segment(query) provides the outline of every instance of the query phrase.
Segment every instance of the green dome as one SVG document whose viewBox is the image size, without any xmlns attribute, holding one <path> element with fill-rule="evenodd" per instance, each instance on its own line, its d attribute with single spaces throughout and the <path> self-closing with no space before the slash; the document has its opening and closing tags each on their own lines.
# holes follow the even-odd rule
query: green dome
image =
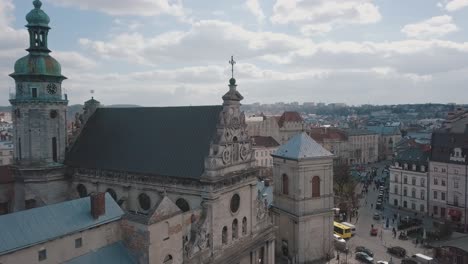
<svg viewBox="0 0 468 264">
<path fill-rule="evenodd" d="M 28 26 L 39 26 L 48 27 L 50 20 L 49 16 L 42 10 L 40 9 L 42 5 L 41 1 L 37 0 L 33 2 L 35 8 L 29 12 L 26 16 L 26 19 L 28 23 L 27 27 Z"/>
<path fill-rule="evenodd" d="M 49 55 L 34 55 L 30 54 L 24 57 L 23 57 L 16 61 L 14 68 L 14 73 L 11 75 L 44 75 L 62 77 L 61 72 L 61 66 L 54 58 Z"/>
</svg>

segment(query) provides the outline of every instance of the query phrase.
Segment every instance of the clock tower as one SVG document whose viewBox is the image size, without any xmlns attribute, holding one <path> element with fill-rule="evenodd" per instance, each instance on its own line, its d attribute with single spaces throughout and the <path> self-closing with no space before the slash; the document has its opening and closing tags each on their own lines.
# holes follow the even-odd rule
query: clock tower
<svg viewBox="0 0 468 264">
<path fill-rule="evenodd" d="M 15 191 L 15 209 L 20 210 L 24 207 L 28 208 L 61 201 L 65 199 L 62 195 L 67 192 L 64 188 L 64 169 L 63 162 L 65 157 L 66 137 L 66 115 L 68 100 L 62 93 L 62 81 L 66 79 L 61 73 L 61 65 L 48 53 L 52 52 L 48 48 L 49 16 L 41 9 L 42 3 L 38 0 L 33 1 L 34 9 L 29 12 L 26 17 L 29 36 L 29 42 L 28 55 L 17 60 L 14 67 L 14 73 L 9 75 L 15 80 L 16 88 L 15 96 L 11 99 L 14 133 L 14 170 L 18 185 Z"/>
</svg>

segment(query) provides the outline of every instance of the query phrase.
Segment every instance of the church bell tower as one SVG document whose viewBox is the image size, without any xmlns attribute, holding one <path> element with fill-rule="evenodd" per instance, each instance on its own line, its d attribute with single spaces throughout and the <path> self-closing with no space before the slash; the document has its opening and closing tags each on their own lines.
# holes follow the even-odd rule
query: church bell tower
<svg viewBox="0 0 468 264">
<path fill-rule="evenodd" d="M 23 195 L 26 208 L 57 202 L 64 199 L 58 197 L 63 194 L 56 194 L 63 188 L 57 188 L 57 181 L 63 180 L 65 151 L 67 134 L 66 115 L 68 100 L 62 93 L 62 81 L 67 78 L 61 74 L 61 65 L 48 53 L 52 52 L 48 49 L 49 16 L 41 9 L 42 3 L 38 0 L 33 1 L 34 8 L 26 16 L 29 41 L 28 55 L 17 60 L 14 66 L 14 73 L 9 75 L 15 80 L 16 88 L 15 96 L 11 99 L 14 134 L 14 169 L 16 178 L 24 185 L 15 191 L 16 199 L 15 206 L 19 211 L 23 206 L 21 200 Z"/>
</svg>

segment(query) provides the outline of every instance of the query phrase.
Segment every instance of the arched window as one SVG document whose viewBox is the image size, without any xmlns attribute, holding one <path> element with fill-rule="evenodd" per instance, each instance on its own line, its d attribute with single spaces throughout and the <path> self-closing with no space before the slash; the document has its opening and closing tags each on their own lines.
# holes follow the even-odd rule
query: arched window
<svg viewBox="0 0 468 264">
<path fill-rule="evenodd" d="M 320 197 L 320 177 L 318 176 L 314 176 L 312 179 L 312 197 Z"/>
<path fill-rule="evenodd" d="M 117 195 L 115 191 L 111 188 L 109 188 L 105 191 L 108 193 L 109 193 L 114 200 L 115 201 L 117 201 Z"/>
<path fill-rule="evenodd" d="M 147 194 L 143 193 L 141 193 L 138 197 L 139 204 L 141 208 L 141 209 L 145 210 L 145 211 L 150 209 L 151 205 L 151 201 L 149 196 Z"/>
<path fill-rule="evenodd" d="M 185 199 L 181 198 L 180 198 L 176 200 L 176 204 L 182 212 L 185 212 L 190 211 L 190 207 L 188 203 Z"/>
<path fill-rule="evenodd" d="M 171 255 L 167 255 L 164 260 L 163 264 L 172 264 L 173 262 L 173 257 Z"/>
<path fill-rule="evenodd" d="M 420 196 L 421 200 L 425 200 L 425 191 L 423 190 L 420 191 Z"/>
<path fill-rule="evenodd" d="M 247 233 L 247 219 L 245 216 L 242 221 L 242 235 L 246 235 Z"/>
<path fill-rule="evenodd" d="M 403 195 L 406 196 L 407 196 L 407 189 L 405 186 L 403 190 Z"/>
<path fill-rule="evenodd" d="M 238 220 L 236 219 L 234 219 L 232 223 L 232 238 L 233 240 L 238 238 Z"/>
<path fill-rule="evenodd" d="M 86 188 L 83 184 L 79 184 L 77 187 L 77 191 L 81 199 L 82 198 L 88 196 L 88 193 Z"/>
<path fill-rule="evenodd" d="M 416 189 L 414 188 L 412 188 L 412 198 L 416 198 Z"/>
<path fill-rule="evenodd" d="M 227 244 L 228 234 L 227 235 L 228 231 L 226 226 L 224 226 L 222 230 L 222 243 L 223 245 Z"/>
<path fill-rule="evenodd" d="M 283 174 L 282 177 L 283 188 L 282 192 L 284 195 L 288 195 L 289 193 L 289 187 L 288 176 L 285 174 Z"/>
</svg>

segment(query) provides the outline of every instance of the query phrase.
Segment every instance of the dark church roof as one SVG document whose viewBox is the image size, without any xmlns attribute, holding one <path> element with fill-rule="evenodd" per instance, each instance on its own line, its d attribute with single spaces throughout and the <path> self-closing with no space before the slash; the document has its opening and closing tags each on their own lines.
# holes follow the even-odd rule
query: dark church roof
<svg viewBox="0 0 468 264">
<path fill-rule="evenodd" d="M 87 122 L 80 135 L 67 156 L 66 164 L 73 167 L 131 172 L 144 174 L 190 178 L 199 178 L 204 171 L 204 159 L 209 153 L 210 143 L 216 134 L 216 127 L 222 106 L 196 106 L 194 107 L 106 108 L 99 108 Z"/>
</svg>

